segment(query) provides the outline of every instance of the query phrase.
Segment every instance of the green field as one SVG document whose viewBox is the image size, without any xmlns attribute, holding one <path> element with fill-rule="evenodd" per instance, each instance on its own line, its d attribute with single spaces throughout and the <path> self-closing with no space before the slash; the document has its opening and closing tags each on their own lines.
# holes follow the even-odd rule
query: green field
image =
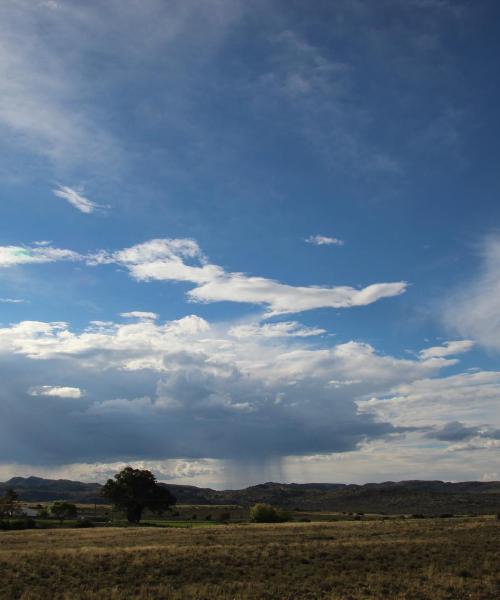
<svg viewBox="0 0 500 600">
<path fill-rule="evenodd" d="M 110 599 L 227 599 L 307 599 L 326 598 L 348 600 L 373 599 L 428 600 L 493 600 L 500 597 L 500 521 L 492 517 L 461 519 L 389 520 L 282 524 L 278 525 L 236 524 L 189 528 L 167 528 L 151 527 L 35 530 L 0 533 L 0 598 L 7 600 Z"/>
</svg>

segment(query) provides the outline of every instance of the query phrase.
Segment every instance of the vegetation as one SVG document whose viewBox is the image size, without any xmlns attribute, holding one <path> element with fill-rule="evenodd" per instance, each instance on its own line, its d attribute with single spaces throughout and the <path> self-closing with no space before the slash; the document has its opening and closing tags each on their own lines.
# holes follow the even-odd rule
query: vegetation
<svg viewBox="0 0 500 600">
<path fill-rule="evenodd" d="M 4 495 L 0 499 L 0 518 L 5 517 L 11 517 L 15 515 L 18 509 L 18 494 L 12 489 L 7 489 Z"/>
<path fill-rule="evenodd" d="M 129 523 L 140 523 L 144 509 L 160 514 L 175 504 L 176 500 L 169 490 L 158 484 L 154 475 L 149 471 L 127 467 L 106 482 L 102 489 L 102 495 L 112 502 L 116 508 L 125 511 Z"/>
<path fill-rule="evenodd" d="M 250 517 L 253 522 L 262 523 L 278 523 L 290 520 L 290 516 L 288 512 L 283 510 L 284 509 L 277 508 L 269 504 L 261 503 L 256 503 L 250 510 Z"/>
<path fill-rule="evenodd" d="M 57 519 L 61 523 L 66 519 L 75 519 L 78 513 L 75 505 L 70 502 L 66 502 L 63 500 L 57 500 L 49 505 L 48 513 Z"/>
<path fill-rule="evenodd" d="M 330 484 L 290 484 L 266 483 L 239 490 L 217 490 L 170 484 L 167 489 L 177 498 L 178 505 L 234 505 L 249 507 L 257 503 L 266 503 L 279 506 L 293 511 L 297 508 L 304 511 L 354 512 L 400 514 L 421 514 L 428 516 L 450 513 L 457 514 L 496 514 L 500 509 L 500 482 L 465 482 L 453 483 L 438 481 L 417 481 L 411 481 L 358 485 Z M 15 489 L 24 502 L 46 502 L 56 500 L 65 500 L 76 503 L 102 503 L 101 485 L 94 483 L 85 483 L 63 480 L 49 480 L 36 477 L 23 478 L 17 477 L 0 484 L 0 496 L 9 488 Z"/>
<path fill-rule="evenodd" d="M 348 521 L 333 523 L 305 523 L 226 525 L 187 529 L 165 529 L 142 527 L 0 532 L 0 599 L 15 600 L 129 600 L 140 598 L 151 600 L 251 600 L 309 600 L 318 599 L 341 600 L 490 600 L 500 597 L 500 574 L 498 568 L 500 549 L 500 522 L 492 517 L 462 519 L 397 519 L 370 521 Z"/>
</svg>

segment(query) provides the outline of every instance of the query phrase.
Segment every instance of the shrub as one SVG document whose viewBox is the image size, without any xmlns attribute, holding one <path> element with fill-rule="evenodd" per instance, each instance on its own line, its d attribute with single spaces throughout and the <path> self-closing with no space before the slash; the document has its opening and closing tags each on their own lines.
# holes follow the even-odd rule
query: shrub
<svg viewBox="0 0 500 600">
<path fill-rule="evenodd" d="M 277 508 L 269 504 L 261 503 L 256 503 L 250 510 L 250 516 L 252 521 L 262 523 L 271 523 L 284 522 L 290 519 L 289 513 L 283 509 Z"/>
<path fill-rule="evenodd" d="M 231 516 L 232 515 L 228 512 L 223 512 L 219 514 L 217 520 L 219 521 L 226 522 L 230 520 Z"/>
<path fill-rule="evenodd" d="M 95 524 L 91 521 L 85 518 L 80 520 L 79 520 L 76 525 L 77 528 L 90 528 L 95 527 Z"/>
<path fill-rule="evenodd" d="M 21 519 L 0 520 L 0 530 L 19 530 L 32 529 L 36 528 L 36 523 L 33 519 L 29 518 L 19 518 Z"/>
</svg>

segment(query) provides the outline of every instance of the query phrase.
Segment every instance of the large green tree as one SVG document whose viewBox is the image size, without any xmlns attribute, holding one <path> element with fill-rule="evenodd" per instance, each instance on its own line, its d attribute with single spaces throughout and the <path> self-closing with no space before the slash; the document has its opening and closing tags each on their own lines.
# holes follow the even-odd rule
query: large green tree
<svg viewBox="0 0 500 600">
<path fill-rule="evenodd" d="M 147 509 L 160 514 L 175 504 L 176 500 L 169 490 L 163 486 L 159 485 L 155 477 L 150 471 L 126 467 L 106 482 L 102 489 L 102 495 L 108 499 L 115 507 L 125 512 L 130 523 L 139 523 L 144 510 Z"/>
</svg>

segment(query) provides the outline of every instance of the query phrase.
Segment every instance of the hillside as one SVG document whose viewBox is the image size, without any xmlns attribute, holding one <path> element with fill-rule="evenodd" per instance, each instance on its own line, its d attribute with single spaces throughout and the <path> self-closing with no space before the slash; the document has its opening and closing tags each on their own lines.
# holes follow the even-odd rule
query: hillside
<svg viewBox="0 0 500 600">
<path fill-rule="evenodd" d="M 350 512 L 405 513 L 439 514 L 444 513 L 459 513 L 488 514 L 500 512 L 500 482 L 464 482 L 454 483 L 416 480 L 412 481 L 373 483 L 363 485 L 331 484 L 294 484 L 266 483 L 239 490 L 229 490 L 219 491 L 208 488 L 169 484 L 168 486 L 177 498 L 179 504 L 198 504 L 209 505 L 234 504 L 249 506 L 257 502 L 267 502 L 291 509 Z M 0 495 L 8 488 L 14 488 L 22 500 L 31 502 L 61 499 L 84 503 L 103 502 L 100 492 L 101 484 L 76 482 L 68 480 L 52 480 L 35 477 L 16 477 L 0 484 Z"/>
</svg>

